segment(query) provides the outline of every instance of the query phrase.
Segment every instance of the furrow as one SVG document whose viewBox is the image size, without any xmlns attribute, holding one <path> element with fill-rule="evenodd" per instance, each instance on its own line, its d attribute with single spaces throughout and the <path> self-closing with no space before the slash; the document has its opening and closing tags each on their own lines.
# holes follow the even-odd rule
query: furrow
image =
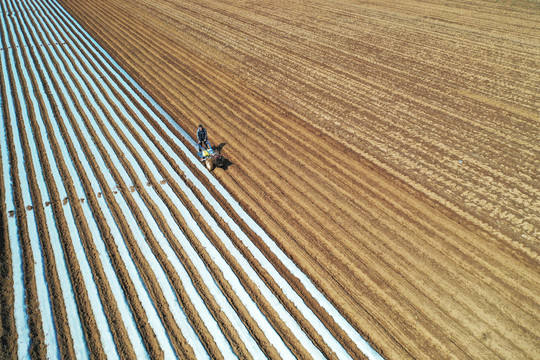
<svg viewBox="0 0 540 360">
<path fill-rule="evenodd" d="M 528 222 L 524 225 L 522 226 L 530 228 L 531 225 L 534 225 Z M 466 175 L 468 174 L 465 172 L 461 174 L 461 176 Z M 529 237 L 532 236 L 534 236 L 534 234 L 530 234 Z M 513 174 L 515 172 L 510 172 L 510 174 Z M 469 206 L 473 205 L 474 204 L 469 204 Z M 473 206 L 477 206 L 479 204 L 477 204 Z M 495 225 L 496 224 L 492 222 L 492 224 L 493 224 Z M 507 212 L 506 210 L 503 214 Z M 464 118 L 465 120 L 468 118 Z M 487 168 L 485 169 L 489 169 L 491 168 Z M 436 122 L 435 125 L 437 125 Z M 514 197 L 511 198 L 514 199 Z M 298 86 L 297 88 L 299 88 Z M 454 196 L 453 194 L 452 196 Z M 508 201 L 507 199 L 506 201 Z M 470 194 L 469 195 L 470 197 Z M 489 217 L 488 218 L 489 220 Z"/>
<path fill-rule="evenodd" d="M 97 26 L 91 26 L 116 57 L 122 59 L 122 55 L 111 34 L 130 43 L 132 57 L 120 61 L 154 94 L 161 94 L 156 98 L 171 113 L 179 114 L 183 127 L 188 128 L 200 122 L 208 123 L 212 131 L 230 143 L 226 149 L 233 154 L 232 161 L 239 164 L 239 169 L 231 168 L 230 172 L 217 175 L 235 195 L 241 197 L 250 194 L 248 203 L 260 218 L 272 220 L 265 226 L 282 233 L 277 238 L 291 238 L 294 233 L 300 238 L 295 245 L 280 243 L 288 251 L 308 246 L 309 242 L 302 239 L 315 234 L 324 234 L 325 242 L 337 244 L 335 250 L 326 244 L 311 252 L 311 259 L 317 261 L 317 254 L 332 249 L 335 255 L 350 250 L 356 241 L 364 243 L 366 253 L 375 256 L 382 250 L 384 262 L 378 263 L 364 259 L 366 273 L 372 278 L 371 289 L 383 288 L 382 294 L 400 290 L 410 299 L 392 296 L 405 307 L 421 301 L 420 293 L 436 302 L 423 310 L 429 315 L 423 319 L 432 319 L 440 305 L 430 291 L 452 298 L 447 291 L 437 284 L 437 278 L 445 278 L 466 264 L 471 274 L 463 274 L 459 279 L 440 283 L 445 285 L 454 284 L 453 289 L 467 294 L 464 298 L 487 299 L 487 304 L 479 307 L 478 303 L 461 302 L 461 297 L 456 299 L 460 305 L 455 309 L 445 305 L 446 316 L 456 314 L 457 309 L 464 313 L 478 311 L 478 317 L 485 320 L 493 316 L 482 312 L 489 308 L 489 313 L 498 313 L 506 308 L 509 300 L 507 295 L 496 296 L 500 290 L 516 289 L 525 305 L 523 310 L 512 308 L 511 312 L 521 312 L 516 318 L 490 320 L 486 333 L 492 332 L 497 337 L 519 338 L 518 334 L 525 335 L 522 342 L 513 346 L 531 351 L 526 343 L 530 328 L 537 319 L 528 319 L 527 314 L 533 314 L 537 301 L 536 294 L 525 295 L 538 281 L 529 261 L 522 267 L 524 271 L 516 285 L 508 278 L 517 259 L 522 259 L 522 254 L 534 254 L 518 240 L 510 240 L 505 246 L 495 241 L 486 241 L 475 235 L 476 241 L 463 243 L 463 239 L 472 235 L 463 229 L 474 229 L 481 223 L 453 207 L 443 213 L 450 217 L 441 221 L 431 207 L 422 205 L 417 197 L 420 192 L 409 189 L 397 196 L 392 192 L 403 191 L 393 187 L 380 187 L 375 176 L 365 181 L 357 181 L 359 171 L 368 166 L 356 166 L 358 157 L 348 163 L 348 170 L 336 160 L 340 153 L 348 150 L 341 146 L 334 150 L 319 141 L 315 131 L 307 137 L 302 135 L 293 140 L 290 134 L 305 127 L 301 120 L 297 123 L 294 113 L 282 127 L 282 117 L 277 114 L 275 124 L 267 121 L 272 118 L 260 111 L 262 101 L 248 101 L 245 93 L 234 90 L 237 85 L 218 71 L 210 59 L 204 68 L 195 62 L 204 58 L 204 54 L 193 60 L 189 59 L 189 48 L 180 41 L 161 40 L 159 31 L 152 33 L 152 40 L 143 49 L 136 46 L 144 42 L 127 33 L 127 26 L 120 23 L 118 29 L 99 30 Z M 370 140 L 373 147 L 389 138 L 399 142 L 399 146 L 412 147 L 409 158 L 402 158 L 411 166 L 434 173 L 437 166 L 425 161 L 428 153 L 420 147 L 413 148 L 414 143 L 428 138 L 429 134 L 409 139 L 394 135 L 377 136 L 377 127 L 367 127 L 375 140 Z M 386 126 L 393 131 L 409 130 L 413 124 L 399 123 L 399 116 L 424 113 L 424 116 L 449 115 L 452 109 L 444 111 L 427 106 L 419 111 L 409 113 L 405 108 L 392 115 Z M 425 263 L 415 266 L 411 272 L 399 277 L 404 284 L 386 287 L 393 282 L 380 282 L 376 270 L 381 275 L 388 272 L 382 279 L 392 279 L 390 269 L 399 275 L 399 266 L 410 266 L 415 264 L 414 250 L 417 245 Z M 488 167 L 481 162 L 474 164 L 465 167 L 471 174 L 464 178 L 469 184 L 482 184 L 472 177 L 480 178 Z M 261 170 L 242 143 L 254 141 L 262 154 L 259 160 L 273 168 Z M 333 267 L 328 271 L 321 270 L 316 280 L 321 284 L 321 274 L 336 274 L 347 268 L 355 267 L 350 256 L 347 265 Z M 283 180 L 283 174 L 294 174 L 294 170 L 306 163 L 312 164 L 306 172 L 298 175 L 299 181 Z M 503 354 L 505 350 L 491 340 L 487 345 L 477 344 L 479 352 L 499 352 Z M 466 352 L 462 344 L 470 341 L 454 330 L 459 326 L 453 325 L 453 338 L 457 347 Z M 340 220 L 332 224 L 318 225 L 315 220 L 327 216 L 335 218 L 339 214 Z M 376 121 L 384 107 L 379 105 L 370 107 L 370 120 Z M 295 208 L 299 198 L 306 210 L 304 218 L 300 219 Z M 447 147 L 438 147 L 435 151 L 456 156 L 460 154 Z M 307 153 L 293 157 L 296 144 L 304 145 Z M 453 199 L 451 194 L 435 199 L 446 206 Z M 406 315 L 408 324 L 415 323 L 413 306 Z M 423 234 L 418 240 L 401 245 L 400 240 Z M 472 318 L 459 320 L 473 331 Z M 329 276 L 337 283 L 345 281 L 345 275 Z M 472 191 L 469 198 L 485 196 L 484 191 Z M 446 186 L 452 184 L 453 179 L 449 176 L 439 180 Z M 515 328 L 513 335 L 499 332 L 505 327 Z M 517 214 L 516 203 L 509 203 L 511 216 Z M 487 175 L 503 176 L 508 170 L 497 170 Z M 403 77 L 401 86 L 405 86 L 407 81 L 418 81 L 413 77 Z M 442 93 L 432 95 L 428 101 L 440 101 Z M 218 100 L 228 97 L 239 99 L 229 104 Z M 409 208 L 401 204 L 412 200 L 418 208 Z M 300 253 L 294 256 L 297 263 L 305 264 Z M 512 145 L 509 154 L 517 153 L 519 145 Z M 331 107 L 326 114 L 329 119 L 336 116 Z M 119 2 L 115 6 L 107 4 L 105 9 L 114 9 L 123 3 Z M 475 103 L 468 103 L 464 111 L 474 108 Z M 379 205 L 372 207 L 369 202 L 376 198 Z M 483 229 L 493 233 L 493 227 L 482 225 Z M 509 255 L 498 257 L 505 249 L 510 250 Z M 305 84 L 314 83 L 314 77 L 305 79 Z M 241 136 L 244 132 L 250 133 L 259 138 Z M 395 154 L 399 150 L 397 142 L 391 149 Z M 431 330 L 435 337 L 443 336 L 441 332 Z M 410 184 L 410 180 L 401 175 L 400 180 Z M 284 218 L 290 219 L 284 227 L 280 222 Z M 529 157 L 525 166 L 531 166 L 533 158 Z M 405 237 L 397 236 L 403 226 Z M 377 247 L 375 239 L 383 240 L 383 244 Z M 227 122 L 222 117 L 241 119 Z M 283 199 L 291 195 L 295 200 L 291 202 Z M 484 123 L 489 129 L 497 122 Z M 133 23 L 133 27 L 143 27 L 143 23 Z M 395 102 L 402 102 L 405 98 L 394 98 Z M 358 95 L 354 92 L 348 92 L 347 97 Z M 437 132 L 444 128 L 435 123 Z M 420 158 L 419 162 L 410 160 L 414 156 Z M 468 225 L 458 225 L 465 218 Z M 253 50 L 246 45 L 241 51 Z M 363 97 L 368 103 L 375 98 Z M 315 103 L 318 98 L 312 97 L 309 102 Z M 234 126 L 239 122 L 244 122 L 248 125 Z M 322 189 L 333 189 L 326 195 Z M 313 273 L 313 268 L 307 267 L 306 272 Z M 241 171 L 250 167 L 257 171 Z M 249 177 L 256 177 L 257 181 L 248 181 Z M 294 64 L 298 65 L 301 58 L 296 58 Z M 530 182 L 530 189 L 534 190 L 534 182 Z M 452 170 L 461 169 L 456 163 Z M 273 34 L 268 31 L 267 36 L 270 40 Z M 476 289 L 479 280 L 482 285 L 480 289 Z M 292 150 L 283 151 L 289 144 Z M 90 22 L 99 23 L 97 17 Z M 337 181 L 343 186 L 333 186 Z M 489 195 L 489 202 L 496 198 Z M 313 107 L 313 111 L 325 110 Z M 486 269 L 494 269 L 491 275 Z M 261 203 L 261 194 L 266 196 Z M 293 71 L 292 67 L 282 71 Z"/>
<path fill-rule="evenodd" d="M 206 263 L 207 261 L 207 266 L 212 266 L 211 260 L 208 260 L 207 258 Z M 154 180 L 153 182 L 151 179 L 150 183 L 155 184 L 157 184 L 157 181 Z M 232 296 L 233 298 L 236 297 L 232 294 L 228 294 L 229 298 Z M 271 348 L 271 346 L 268 346 L 268 343 L 267 345 L 262 348 Z M 169 206 L 169 208 L 173 209 L 172 202 Z M 253 324 L 248 327 L 252 328 L 257 326 L 256 325 L 254 326 Z M 136 118 L 135 114 L 134 113 L 132 116 L 135 120 Z M 178 194 L 180 193 L 181 195 L 181 191 L 174 191 Z M 154 160 L 154 163 L 159 163 L 159 162 Z M 281 328 L 284 329 L 286 328 L 282 325 Z M 126 141 L 125 143 L 127 144 L 130 143 Z M 168 177 L 169 176 L 164 176 L 164 178 Z M 137 132 L 131 132 L 134 134 Z M 168 184 L 170 182 L 166 180 Z M 287 336 L 290 338 L 291 336 L 292 335 Z M 141 141 L 138 142 L 141 143 Z M 133 150 L 132 153 L 134 153 Z M 140 160 L 139 163 L 141 163 Z M 173 163 L 175 162 L 170 162 Z M 281 330 L 284 331 L 286 330 Z"/>
<path fill-rule="evenodd" d="M 22 147 L 20 134 L 17 121 L 19 117 L 23 117 L 22 111 L 27 109 L 20 105 L 24 100 L 14 58 L 20 53 L 14 50 L 9 52 L 5 58 L 9 76 L 6 82 L 6 92 L 9 96 L 7 107 L 7 115 L 4 119 L 7 143 L 9 148 L 11 181 L 15 208 L 13 210 L 17 220 L 17 237 L 12 241 L 18 241 L 17 245 L 12 247 L 17 257 L 20 253 L 22 264 L 21 278 L 15 278 L 14 282 L 23 281 L 24 295 L 24 310 L 23 319 L 16 319 L 18 328 L 27 327 L 20 322 L 28 322 L 29 334 L 18 345 L 18 357 L 26 356 L 45 357 L 56 350 L 47 346 L 51 341 L 56 342 L 54 330 L 45 337 L 45 329 L 51 331 L 50 324 L 51 315 L 47 296 L 42 268 L 39 253 L 35 254 L 39 249 L 36 243 L 38 236 L 38 230 L 32 210 L 33 204 L 25 169 L 26 158 Z M 3 11 L 3 32 L 4 42 L 15 48 L 14 38 L 16 35 L 11 22 L 6 20 L 6 15 Z M 45 315 L 45 322 L 41 317 Z M 21 306 L 20 301 L 16 306 Z M 18 310 L 17 315 L 22 314 Z"/>
<path fill-rule="evenodd" d="M 72 186 L 75 186 L 76 191 L 68 187 L 69 197 L 64 199 L 65 204 L 69 201 L 75 213 L 80 215 L 76 215 L 78 226 L 89 226 L 81 222 L 82 217 L 88 217 L 88 209 L 87 204 L 84 204 L 84 199 L 76 195 L 78 191 L 82 196 L 87 190 L 82 190 L 80 183 L 75 182 Z M 113 329 L 116 337 L 123 336 L 125 340 L 119 340 L 118 343 L 119 347 L 123 350 L 122 355 L 125 356 L 129 356 L 129 353 L 134 350 L 129 350 L 129 340 L 126 340 L 126 335 L 122 335 L 122 327 L 119 326 Z M 61 91 L 59 91 L 60 98 L 58 98 L 58 92 L 51 102 L 60 107 L 60 111 L 65 111 L 70 106 L 66 106 L 66 101 Z M 119 317 L 118 311 L 115 307 L 115 302 L 109 301 L 104 307 L 106 312 L 108 316 L 112 316 Z M 88 257 L 93 260 L 91 264 L 93 267 L 93 271 L 98 273 L 94 276 L 105 278 L 105 274 L 103 273 L 103 269 L 97 268 L 97 264 L 98 258 L 94 256 Z M 54 130 L 57 135 L 61 138 L 68 139 L 64 136 L 60 135 L 60 131 L 66 134 L 66 129 L 65 124 L 59 122 L 54 125 Z M 111 338 L 107 339 L 106 332 L 110 332 L 109 326 L 105 323 L 97 323 L 100 328 L 102 339 L 106 339 L 107 343 L 111 340 Z M 95 298 L 97 294 L 95 291 L 95 285 L 91 285 L 88 281 L 88 276 L 90 273 L 87 267 L 89 265 L 84 264 L 85 269 L 83 271 L 87 285 L 93 290 L 91 296 Z M 97 254 L 94 245 L 88 237 L 84 237 L 84 245 L 89 249 L 88 252 Z M 74 163 L 77 172 L 76 178 L 78 178 L 83 170 L 81 168 L 80 164 L 75 159 Z M 107 353 L 109 356 L 115 353 L 116 349 L 115 345 L 112 346 L 108 345 L 107 348 Z M 105 288 L 107 281 L 99 281 L 100 286 L 98 291 L 107 291 L 107 288 Z M 52 84 L 55 88 L 61 87 L 60 83 L 56 82 Z M 69 140 L 66 140 L 67 147 L 72 149 L 72 145 Z M 49 74 L 51 73 L 50 66 L 45 65 Z M 92 233 L 87 229 L 82 233 L 88 234 Z M 80 203 L 83 202 L 83 211 L 80 210 Z M 123 323 L 118 317 L 116 321 L 119 324 Z M 73 116 L 68 111 L 66 118 Z M 100 259 L 107 261 L 108 259 L 103 257 L 103 253 Z M 99 356 L 99 351 L 92 353 Z M 76 243 L 75 246 L 81 246 L 81 243 Z M 99 234 L 99 231 L 95 231 L 94 234 Z M 94 215 L 90 215 L 90 219 L 92 219 Z M 91 224 L 90 227 L 93 228 L 94 224 Z M 71 150 L 71 154 L 76 153 Z M 99 309 L 96 315 L 100 313 Z M 89 186 L 87 182 L 85 186 Z M 97 247 L 101 247 L 99 243 Z M 109 298 L 114 299 L 110 295 Z M 63 153 L 68 153 L 68 150 Z M 97 303 L 101 302 L 99 299 Z M 43 59 L 45 57 L 42 55 Z M 54 72 L 53 75 L 54 78 Z"/>
<path fill-rule="evenodd" d="M 6 84 L 9 80 L 9 75 L 6 67 L 7 59 L 6 51 L 2 51 L 2 68 L 0 74 L 0 97 L 2 116 L 3 120 L 0 124 L 0 164 L 2 168 L 2 174 L 0 178 L 0 211 L 1 217 L 0 232 L 1 236 L 0 245 L 0 251 L 3 255 L 0 265 L 0 311 L 1 315 L 0 340 L 0 357 L 8 359 L 17 357 L 17 338 L 23 338 L 27 336 L 25 329 L 18 326 L 17 319 L 25 310 L 21 303 L 22 293 L 22 286 L 19 282 L 21 269 L 18 249 L 15 245 L 17 224 L 14 215 L 15 205 L 13 197 L 13 186 L 10 175 L 11 168 L 10 163 L 10 152 L 7 135 L 6 123 L 8 116 L 8 97 L 12 96 L 6 89 Z M 2 49 L 7 49 L 7 44 L 5 37 L 1 36 Z M 1 32 L 6 33 L 5 24 Z M 2 12 L 4 12 L 4 6 L 2 2 Z M 24 341 L 19 342 L 24 346 Z"/>
<path fill-rule="evenodd" d="M 47 158 L 38 156 L 43 152 L 38 149 L 33 139 L 39 139 L 39 131 L 36 132 L 35 122 L 37 117 L 41 117 L 35 96 L 30 95 L 34 93 L 33 84 L 35 79 L 30 80 L 27 72 L 24 76 L 23 90 L 28 112 L 28 118 L 21 117 L 18 126 L 21 132 L 26 132 L 26 136 L 22 136 L 22 143 L 28 158 L 33 160 L 27 163 L 26 173 L 31 179 L 31 189 L 32 197 L 40 200 L 34 202 L 33 210 L 35 211 L 40 237 L 40 243 L 44 261 L 46 281 L 49 287 L 50 300 L 58 342 L 61 357 L 75 358 L 75 351 L 65 306 L 64 297 L 69 295 L 62 291 L 61 286 L 51 242 L 51 238 L 58 237 L 59 233 L 55 231 L 57 227 L 51 208 L 45 209 L 51 201 L 43 174 L 49 172 Z M 19 58 L 18 65 L 19 71 L 22 75 L 21 68 L 30 69 L 27 52 L 24 57 Z M 28 50 L 27 41 L 21 38 L 20 25 L 19 27 L 17 43 L 25 46 Z M 86 351 L 84 340 L 77 338 L 77 342 L 82 340 L 82 351 Z M 67 281 L 64 277 L 61 281 Z M 49 346 L 56 346 L 56 343 Z"/>
</svg>

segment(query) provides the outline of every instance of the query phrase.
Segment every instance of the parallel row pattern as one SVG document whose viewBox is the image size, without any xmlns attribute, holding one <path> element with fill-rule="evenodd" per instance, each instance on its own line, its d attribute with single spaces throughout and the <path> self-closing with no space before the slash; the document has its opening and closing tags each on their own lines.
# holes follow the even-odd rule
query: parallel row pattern
<svg viewBox="0 0 540 360">
<path fill-rule="evenodd" d="M 204 122 L 216 143 L 225 142 L 224 152 L 234 164 L 213 174 L 233 194 L 348 319 L 390 358 L 538 358 L 539 325 L 538 220 L 538 52 L 534 2 L 517 2 L 524 8 L 503 2 L 471 1 L 392 2 L 326 1 L 153 1 L 97 0 L 91 4 L 62 0 L 67 9 L 186 130 Z M 498 25 L 503 19 L 512 23 L 501 30 Z M 346 147 L 332 137 L 348 141 Z M 268 258 L 272 255 L 259 243 Z"/>
<path fill-rule="evenodd" d="M 4 0 L 2 4 L 2 64 L 1 81 L 2 119 L 0 136 L 2 173 L 2 270 L 8 279 L 2 281 L 2 358 L 130 359 L 217 358 L 341 358 L 378 357 L 376 352 L 278 248 L 263 255 L 254 242 L 274 246 L 272 240 L 240 209 L 225 191 L 199 179 L 204 169 L 191 151 L 166 124 L 165 114 L 55 1 L 37 0 L 20 1 Z"/>
<path fill-rule="evenodd" d="M 337 139 L 423 190 L 429 190 L 433 199 L 458 211 L 475 216 L 473 221 L 503 238 L 516 239 L 537 250 L 540 224 L 540 173 L 540 130 L 538 125 L 540 118 L 540 50 L 538 45 L 540 10 L 537 2 L 519 2 L 521 6 L 464 2 L 430 6 L 417 1 L 360 5 L 346 1 L 328 3 L 324 1 L 262 2 L 253 3 L 236 1 L 169 1 L 138 1 L 136 16 L 146 23 L 157 17 L 156 29 L 213 60 L 226 59 L 216 65 L 249 82 L 269 98 L 297 114 L 305 121 Z"/>
</svg>

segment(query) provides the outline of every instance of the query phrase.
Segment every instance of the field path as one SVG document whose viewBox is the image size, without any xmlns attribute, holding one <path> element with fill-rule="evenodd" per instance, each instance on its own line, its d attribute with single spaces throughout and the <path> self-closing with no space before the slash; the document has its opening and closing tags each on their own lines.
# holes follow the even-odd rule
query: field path
<svg viewBox="0 0 540 360">
<path fill-rule="evenodd" d="M 1 339 L 0 358 L 154 359 L 311 358 L 380 358 L 380 356 L 345 317 L 207 171 L 194 154 L 192 140 L 181 137 L 166 113 L 79 25 L 56 1 L 2 1 L 1 93 L 2 121 L 0 128 L 2 227 Z"/>
<path fill-rule="evenodd" d="M 208 211 L 236 248 L 251 263 L 263 264 L 259 251 L 325 324 L 337 323 L 295 269 L 276 253 L 286 254 L 360 334 L 387 358 L 538 358 L 540 346 L 539 284 L 540 168 L 539 85 L 540 81 L 539 10 L 537 2 L 454 1 L 406 2 L 308 1 L 153 1 L 97 0 L 91 4 L 68 0 L 60 2 L 153 99 L 146 99 L 146 105 L 158 109 L 159 119 L 148 119 L 165 142 L 153 144 L 166 161 L 173 156 L 188 159 L 176 146 L 191 146 L 184 134 L 205 123 L 213 142 L 221 145 L 230 162 L 227 169 L 209 173 L 187 163 L 198 181 L 202 181 L 215 200 L 228 210 L 230 202 L 217 188 L 226 188 L 277 244 L 270 244 L 237 213 L 231 215 L 237 225 L 246 232 L 256 249 L 247 246 L 232 225 L 216 214 L 206 192 L 193 192 L 202 204 L 195 209 Z M 242 265 L 215 233 L 207 236 L 240 279 L 247 278 Z M 283 298 L 271 272 L 255 265 L 254 269 L 289 312 L 294 312 L 296 302 Z M 300 344 L 284 330 L 281 337 L 290 349 L 299 349 Z M 348 345 L 347 334 L 333 324 L 328 331 Z M 248 287 L 251 297 L 259 298 L 258 289 Z M 308 329 L 309 321 L 298 316 L 297 321 Z M 163 178 L 173 189 L 182 184 Z M 313 342 L 319 343 L 318 337 L 309 332 Z M 269 319 L 277 329 L 284 325 Z M 266 303 L 259 308 L 266 315 Z"/>
</svg>

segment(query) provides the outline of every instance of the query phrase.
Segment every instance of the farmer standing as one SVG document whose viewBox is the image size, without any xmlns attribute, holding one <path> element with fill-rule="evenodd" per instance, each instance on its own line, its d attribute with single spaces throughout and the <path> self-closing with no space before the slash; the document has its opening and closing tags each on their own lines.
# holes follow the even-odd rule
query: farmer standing
<svg viewBox="0 0 540 360">
<path fill-rule="evenodd" d="M 204 146 L 205 149 L 208 149 L 207 130 L 202 125 L 199 125 L 197 132 L 197 136 L 199 148 L 199 152 L 203 151 L 202 150 L 202 146 Z"/>
</svg>

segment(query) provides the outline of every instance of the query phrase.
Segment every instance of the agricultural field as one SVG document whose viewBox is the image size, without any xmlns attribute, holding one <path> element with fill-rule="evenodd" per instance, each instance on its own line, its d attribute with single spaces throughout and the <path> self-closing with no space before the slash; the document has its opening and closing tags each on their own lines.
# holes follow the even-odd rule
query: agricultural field
<svg viewBox="0 0 540 360">
<path fill-rule="evenodd" d="M 343 316 L 209 173 L 191 151 L 191 138 L 108 55 L 57 3 L 44 1 L 4 2 L 2 9 L 2 123 L 0 137 L 2 160 L 2 288 L 2 358 L 126 359 L 251 358 L 335 357 L 339 358 L 380 357 Z"/>
<path fill-rule="evenodd" d="M 2 0 L 1 54 L 0 199 L 2 261 L 0 265 L 0 358 L 236 358 L 539 359 L 540 351 L 540 4 L 535 1 L 468 1 L 189 0 Z M 196 156 L 192 141 L 197 125 L 203 123 L 228 160 L 225 168 L 208 172 Z"/>
</svg>

